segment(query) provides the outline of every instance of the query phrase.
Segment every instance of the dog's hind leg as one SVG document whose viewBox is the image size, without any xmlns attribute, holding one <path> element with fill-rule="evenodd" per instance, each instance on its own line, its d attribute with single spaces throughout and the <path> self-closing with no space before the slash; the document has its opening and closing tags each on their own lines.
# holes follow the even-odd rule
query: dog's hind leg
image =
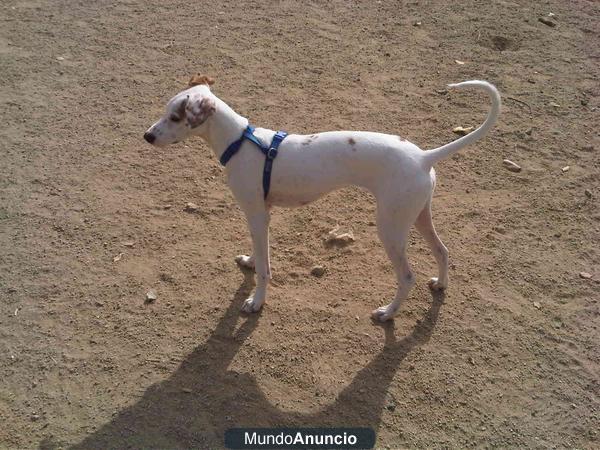
<svg viewBox="0 0 600 450">
<path fill-rule="evenodd" d="M 268 210 L 262 210 L 247 213 L 247 220 L 253 243 L 253 256 L 248 259 L 254 258 L 254 266 L 256 273 L 256 288 L 253 296 L 247 299 L 242 306 L 242 310 L 249 313 L 259 311 L 266 299 L 267 293 L 267 288 L 270 278 L 269 250 L 268 237 L 268 230 L 270 218 Z"/>
<path fill-rule="evenodd" d="M 378 234 L 393 265 L 396 274 L 398 286 L 394 300 L 388 305 L 375 309 L 372 313 L 373 319 L 383 322 L 393 318 L 404 300 L 408 295 L 415 282 L 414 276 L 410 268 L 406 252 L 408 243 L 408 235 L 412 222 L 407 223 L 403 220 L 400 224 L 395 214 L 389 215 L 390 211 L 382 205 L 378 205 L 378 216 L 377 220 Z"/>
<path fill-rule="evenodd" d="M 419 215 L 415 223 L 415 227 L 427 242 L 436 260 L 438 267 L 438 278 L 434 277 L 429 280 L 429 286 L 434 290 L 440 290 L 445 289 L 448 285 L 448 251 L 436 232 L 432 219 L 431 208 L 431 198 L 425 206 Z"/>
</svg>

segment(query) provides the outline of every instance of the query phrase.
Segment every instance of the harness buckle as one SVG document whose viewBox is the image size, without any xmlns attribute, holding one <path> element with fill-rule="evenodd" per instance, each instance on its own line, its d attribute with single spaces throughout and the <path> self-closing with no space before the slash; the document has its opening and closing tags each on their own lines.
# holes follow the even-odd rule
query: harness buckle
<svg viewBox="0 0 600 450">
<path fill-rule="evenodd" d="M 276 148 L 270 147 L 272 148 L 269 148 L 266 154 L 267 159 L 271 159 L 271 160 L 275 159 L 278 153 L 278 151 Z"/>
</svg>

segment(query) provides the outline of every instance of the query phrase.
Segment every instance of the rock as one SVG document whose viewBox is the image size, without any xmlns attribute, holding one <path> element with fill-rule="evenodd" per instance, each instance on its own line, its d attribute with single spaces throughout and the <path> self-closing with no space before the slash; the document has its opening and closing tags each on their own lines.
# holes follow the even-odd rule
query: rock
<svg viewBox="0 0 600 450">
<path fill-rule="evenodd" d="M 122 242 L 122 244 L 123 246 L 131 248 L 134 247 L 135 243 L 136 242 L 130 241 L 124 241 L 126 242 Z"/>
<path fill-rule="evenodd" d="M 95 306 L 99 307 L 103 307 L 104 305 L 103 301 L 97 300 L 94 302 Z"/>
<path fill-rule="evenodd" d="M 533 305 L 536 309 L 541 309 L 541 304 L 539 302 L 535 301 L 534 300 Z"/>
<path fill-rule="evenodd" d="M 355 239 L 352 233 L 353 232 L 341 233 L 338 226 L 328 233 L 326 240 L 326 244 L 329 246 L 334 246 L 343 247 L 352 243 L 356 240 Z"/>
<path fill-rule="evenodd" d="M 581 278 L 586 279 L 591 279 L 593 275 L 587 272 L 580 272 L 579 275 Z"/>
<path fill-rule="evenodd" d="M 512 161 L 507 159 L 504 159 L 503 162 L 504 167 L 510 171 L 513 172 L 519 172 L 522 170 L 520 166 Z"/>
<path fill-rule="evenodd" d="M 151 303 L 155 301 L 157 298 L 157 294 L 155 290 L 151 289 L 152 290 L 147 291 L 146 296 L 146 301 L 147 303 Z"/>
<path fill-rule="evenodd" d="M 590 200 L 593 196 L 592 192 L 588 189 L 587 188 L 584 192 L 585 196 L 589 198 Z"/>
<path fill-rule="evenodd" d="M 570 170 L 570 166 L 565 166 L 560 170 L 564 173 Z"/>
<path fill-rule="evenodd" d="M 61 56 L 57 56 L 59 57 L 56 57 L 56 60 L 60 61 L 64 61 L 65 59 L 65 58 Z"/>
<path fill-rule="evenodd" d="M 123 256 L 123 253 L 122 252 L 120 253 L 114 257 L 113 258 L 113 262 L 117 262 L 121 260 Z"/>
<path fill-rule="evenodd" d="M 324 275 L 326 270 L 325 269 L 323 266 L 317 265 L 312 268 L 310 273 L 314 276 L 319 278 L 323 276 Z"/>
<path fill-rule="evenodd" d="M 493 227 L 493 230 L 500 234 L 505 234 L 506 232 L 506 231 L 505 227 L 501 225 L 498 225 Z"/>
<path fill-rule="evenodd" d="M 547 17 L 542 17 L 538 18 L 538 21 L 550 27 L 554 27 L 556 26 L 556 22 Z"/>
<path fill-rule="evenodd" d="M 39 420 L 40 418 L 40 416 L 39 415 L 34 413 L 30 417 L 31 421 L 35 421 L 34 422 Z"/>
<path fill-rule="evenodd" d="M 466 63 L 463 61 L 459 60 L 455 60 L 455 63 L 459 65 L 463 65 Z"/>
<path fill-rule="evenodd" d="M 414 23 L 413 21 L 413 26 L 418 27 L 422 26 L 422 21 L 415 21 Z"/>
<path fill-rule="evenodd" d="M 185 204 L 184 211 L 194 213 L 192 212 L 196 212 L 199 210 L 199 206 L 194 203 L 190 202 L 189 202 Z"/>
<path fill-rule="evenodd" d="M 455 127 L 452 131 L 456 134 L 462 135 L 463 136 L 468 134 L 473 131 L 474 127 L 472 126 L 467 127 L 457 126 L 459 127 Z"/>
<path fill-rule="evenodd" d="M 560 108 L 560 104 L 559 104 L 555 102 L 550 102 L 549 105 L 555 108 Z"/>
<path fill-rule="evenodd" d="M 191 393 L 193 392 L 192 389 L 187 388 L 183 388 L 182 391 L 182 392 L 187 393 Z"/>
</svg>

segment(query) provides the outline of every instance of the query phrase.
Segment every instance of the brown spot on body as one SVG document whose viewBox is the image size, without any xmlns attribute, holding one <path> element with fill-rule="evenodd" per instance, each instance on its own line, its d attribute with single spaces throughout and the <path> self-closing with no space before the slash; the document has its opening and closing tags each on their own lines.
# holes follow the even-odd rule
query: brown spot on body
<svg viewBox="0 0 600 450">
<path fill-rule="evenodd" d="M 353 146 L 357 143 L 356 142 L 351 136 L 348 140 L 348 143 Z"/>
<path fill-rule="evenodd" d="M 209 86 L 213 84 L 215 80 L 211 77 L 205 75 L 197 74 L 193 75 L 188 84 L 190 88 L 191 87 L 198 85 L 207 85 Z"/>
<path fill-rule="evenodd" d="M 318 136 L 314 134 L 312 134 L 306 139 L 302 142 L 302 145 L 308 145 L 312 143 L 312 142 L 318 138 Z"/>
</svg>

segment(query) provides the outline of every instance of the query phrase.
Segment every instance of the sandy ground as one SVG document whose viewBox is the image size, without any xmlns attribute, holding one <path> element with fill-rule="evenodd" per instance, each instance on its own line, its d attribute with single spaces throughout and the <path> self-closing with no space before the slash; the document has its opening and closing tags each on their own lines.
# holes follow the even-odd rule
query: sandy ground
<svg viewBox="0 0 600 450">
<path fill-rule="evenodd" d="M 221 448 L 224 429 L 243 425 L 370 426 L 376 430 L 378 448 L 598 448 L 600 436 L 600 260 L 599 3 L 592 1 L 493 1 L 331 2 L 265 1 L 239 2 L 4 0 L 0 5 L 1 162 L 0 169 L 0 448 Z M 272 222 L 273 287 L 261 315 L 242 316 L 238 309 L 254 285 L 251 275 L 241 273 L 232 259 L 251 248 L 245 221 L 226 186 L 218 161 L 198 139 L 160 150 L 144 144 L 141 133 L 162 113 L 164 103 L 197 71 L 217 77 L 214 92 L 257 125 L 299 133 L 339 129 L 365 129 L 399 134 L 427 149 L 455 139 L 452 128 L 480 124 L 490 106 L 481 94 L 444 92 L 444 84 L 481 77 L 498 85 L 505 104 L 500 122 L 486 139 L 439 165 L 434 211 L 436 225 L 451 254 L 451 284 L 445 295 L 432 295 L 425 285 L 436 266 L 422 238 L 413 234 L 409 253 L 418 282 L 393 325 L 373 325 L 368 313 L 392 298 L 395 278 L 375 232 L 373 196 L 355 188 L 338 191 L 302 209 L 274 211 Z M 357 242 L 345 248 L 327 248 L 322 240 L 336 224 L 354 233 Z M 504 157 L 519 163 L 524 170 L 513 174 L 502 166 Z M 327 268 L 322 279 L 309 275 L 316 263 Z M 143 302 L 148 289 L 156 289 L 158 298 L 152 305 Z M 197 214 L 183 211 L 187 201 L 201 206 Z M 555 27 L 538 21 L 549 14 Z"/>
</svg>

